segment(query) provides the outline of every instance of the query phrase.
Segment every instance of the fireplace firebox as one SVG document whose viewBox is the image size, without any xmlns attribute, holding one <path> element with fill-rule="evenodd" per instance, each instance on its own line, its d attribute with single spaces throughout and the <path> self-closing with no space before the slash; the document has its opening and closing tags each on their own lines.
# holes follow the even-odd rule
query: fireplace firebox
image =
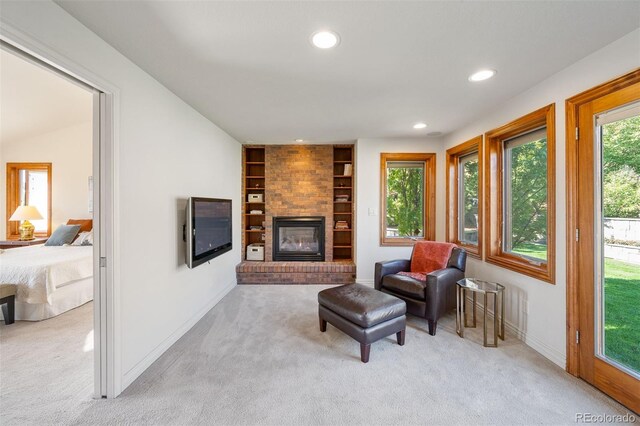
<svg viewBox="0 0 640 426">
<path fill-rule="evenodd" d="M 273 257 L 274 261 L 325 261 L 325 217 L 273 217 Z"/>
</svg>

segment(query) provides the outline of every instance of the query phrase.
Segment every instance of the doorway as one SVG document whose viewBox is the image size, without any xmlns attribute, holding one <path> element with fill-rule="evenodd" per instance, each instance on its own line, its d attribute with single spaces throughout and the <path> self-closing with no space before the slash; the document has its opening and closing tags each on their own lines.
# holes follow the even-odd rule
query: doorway
<svg viewBox="0 0 640 426">
<path fill-rule="evenodd" d="M 598 388 L 635 412 L 640 412 L 640 317 L 637 313 L 637 307 L 640 303 L 640 69 L 615 80 L 596 87 L 567 100 L 567 250 L 567 312 L 567 370 Z"/>
<path fill-rule="evenodd" d="M 93 270 L 92 277 L 72 284 L 82 283 L 85 298 L 92 296 L 93 300 L 92 312 L 89 316 L 92 332 L 87 335 L 81 347 L 83 351 L 93 351 L 93 360 L 90 374 L 93 379 L 90 387 L 93 391 L 88 397 L 115 397 L 119 391 L 114 376 L 114 330 L 112 325 L 113 317 L 113 268 L 113 231 L 114 227 L 113 200 L 113 95 L 99 87 L 108 87 L 103 84 L 91 84 L 91 76 L 84 78 L 82 72 L 72 72 L 81 68 L 67 62 L 59 66 L 47 58 L 58 57 L 54 52 L 32 45 L 23 38 L 20 47 L 4 37 L 0 41 L 0 51 L 13 56 L 75 87 L 76 91 L 84 92 L 89 99 L 88 108 L 89 124 L 86 141 L 89 146 L 89 156 L 83 164 L 86 169 L 81 180 L 75 180 L 83 191 L 80 202 L 82 210 L 92 222 L 93 248 L 88 269 Z M 53 215 L 50 211 L 46 217 L 50 221 L 52 217 L 59 224 L 71 224 L 80 223 L 75 219 L 83 219 L 68 211 L 68 206 L 77 205 L 67 198 L 56 204 L 54 199 Z M 53 177 L 49 176 L 48 185 L 54 180 L 53 193 L 50 187 L 47 193 L 54 197 L 62 192 L 55 187 L 56 182 L 67 188 L 69 184 L 68 167 L 56 168 L 54 163 Z M 64 221 L 55 219 L 57 213 L 64 217 Z M 54 119 L 64 122 L 59 113 Z M 71 286 L 64 286 L 65 292 L 69 293 Z M 57 99 L 62 103 L 68 99 Z M 72 242 L 76 243 L 81 234 Z M 83 224 L 79 230 L 85 231 Z M 51 224 L 47 230 L 51 233 Z M 59 312 L 53 312 L 54 317 Z"/>
</svg>

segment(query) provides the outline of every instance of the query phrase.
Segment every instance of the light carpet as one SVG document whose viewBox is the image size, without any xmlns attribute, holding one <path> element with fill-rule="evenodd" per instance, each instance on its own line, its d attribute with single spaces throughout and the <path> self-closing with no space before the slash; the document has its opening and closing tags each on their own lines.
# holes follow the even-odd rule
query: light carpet
<svg viewBox="0 0 640 426">
<path fill-rule="evenodd" d="M 295 425 L 354 424 L 575 424 L 576 413 L 625 414 L 627 410 L 584 382 L 571 376 L 526 345 L 509 335 L 499 348 L 483 348 L 480 330 L 468 330 L 463 340 L 455 334 L 455 318 L 452 314 L 441 320 L 435 337 L 428 335 L 426 322 L 416 317 L 409 317 L 405 346 L 396 345 L 395 335 L 372 344 L 369 364 L 360 363 L 359 344 L 330 325 L 326 333 L 319 333 L 317 314 L 317 293 L 327 286 L 243 286 L 235 288 L 116 400 L 91 400 L 90 395 L 70 401 L 60 396 L 62 389 L 53 391 L 41 377 L 24 378 L 19 402 L 16 389 L 6 393 L 4 386 L 5 373 L 3 364 L 2 409 L 3 424 L 125 424 L 176 425 L 199 424 Z M 59 349 L 32 355 L 47 363 Z M 5 348 L 2 336 L 3 354 L 17 350 Z M 7 396 L 12 404 L 5 404 Z"/>
</svg>

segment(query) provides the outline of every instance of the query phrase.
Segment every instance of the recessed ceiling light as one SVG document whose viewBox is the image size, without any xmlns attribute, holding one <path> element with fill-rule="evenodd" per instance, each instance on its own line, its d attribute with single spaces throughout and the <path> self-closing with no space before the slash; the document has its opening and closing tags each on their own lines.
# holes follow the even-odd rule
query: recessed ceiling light
<svg viewBox="0 0 640 426">
<path fill-rule="evenodd" d="M 478 71 L 470 76 L 469 76 L 468 80 L 472 82 L 477 82 L 486 80 L 492 77 L 496 74 L 496 71 L 492 69 L 484 69 Z"/>
<path fill-rule="evenodd" d="M 330 31 L 323 30 L 314 33 L 311 38 L 312 44 L 317 47 L 321 49 L 327 49 L 335 47 L 339 43 L 340 39 L 337 33 Z"/>
<path fill-rule="evenodd" d="M 294 139 L 296 140 L 294 141 L 299 143 L 305 141 L 302 139 Z"/>
<path fill-rule="evenodd" d="M 415 124 L 414 124 L 413 128 L 416 129 L 423 129 L 427 127 L 427 124 L 420 122 Z"/>
</svg>

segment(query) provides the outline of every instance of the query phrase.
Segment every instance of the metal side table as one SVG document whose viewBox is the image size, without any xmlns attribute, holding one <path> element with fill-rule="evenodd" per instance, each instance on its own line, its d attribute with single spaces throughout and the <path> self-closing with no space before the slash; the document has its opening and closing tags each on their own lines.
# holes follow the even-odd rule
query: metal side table
<svg viewBox="0 0 640 426">
<path fill-rule="evenodd" d="M 465 278 L 457 282 L 456 289 L 456 300 L 457 304 L 456 317 L 456 331 L 459 336 L 464 338 L 464 327 L 476 328 L 476 296 L 479 292 L 484 298 L 484 307 L 485 313 L 483 322 L 484 330 L 484 347 L 498 347 L 498 338 L 504 340 L 504 286 L 500 284 L 471 278 Z M 493 295 L 493 302 L 494 314 L 493 318 L 494 328 L 493 343 L 489 345 L 487 337 L 487 316 L 488 296 Z M 473 325 L 467 325 L 466 304 L 466 291 L 472 291 L 472 305 L 473 307 L 472 314 Z M 498 320 L 498 311 L 500 314 Z"/>
</svg>

